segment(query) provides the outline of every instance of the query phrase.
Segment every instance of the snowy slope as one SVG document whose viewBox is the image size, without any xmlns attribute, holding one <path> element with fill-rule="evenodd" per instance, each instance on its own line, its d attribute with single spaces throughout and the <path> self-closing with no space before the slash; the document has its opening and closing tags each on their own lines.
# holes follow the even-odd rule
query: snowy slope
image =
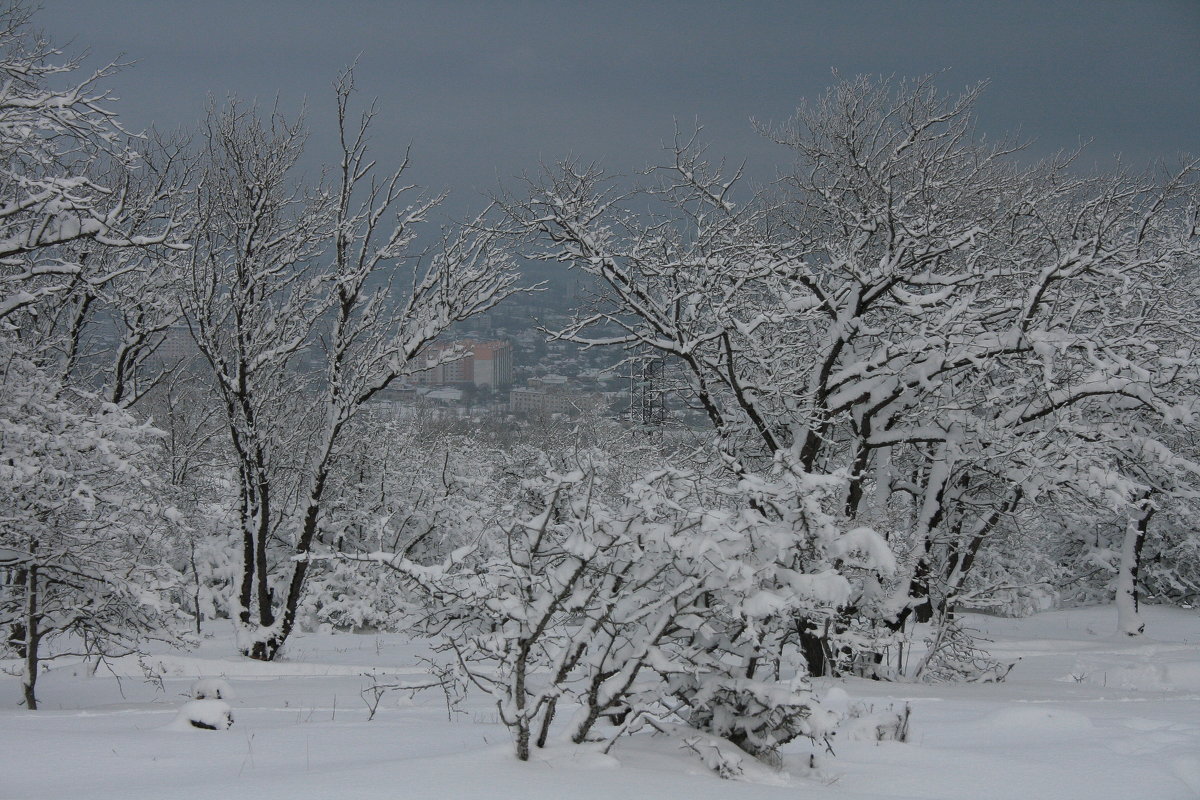
<svg viewBox="0 0 1200 800">
<path fill-rule="evenodd" d="M 640 735 L 621 741 L 607 757 L 595 747 L 554 746 L 522 765 L 511 758 L 508 737 L 485 698 L 471 696 L 451 722 L 441 692 L 386 695 L 373 721 L 359 695 L 372 671 L 383 679 L 412 680 L 419 673 L 420 645 L 392 635 L 309 635 L 296 638 L 285 662 L 263 664 L 235 659 L 229 638 L 210 639 L 196 654 L 165 654 L 149 660 L 162 680 L 148 680 L 133 659 L 90 674 L 82 665 L 59 665 L 40 684 L 45 709 L 32 714 L 19 708 L 19 682 L 0 678 L 0 798 L 110 798 L 295 800 L 299 798 L 686 798 L 690 800 L 754 798 L 1044 798 L 1085 800 L 1200 798 L 1200 612 L 1152 607 L 1147 610 L 1151 637 L 1131 641 L 1110 636 L 1116 620 L 1112 607 L 1057 611 L 1022 620 L 975 617 L 970 622 L 993 639 L 993 655 L 1020 660 L 1004 683 L 938 686 L 837 682 L 853 699 L 880 707 L 910 702 L 912 733 L 909 743 L 834 740 L 835 758 L 822 753 L 810 770 L 808 743 L 789 747 L 783 774 L 765 770 L 752 782 L 717 779 L 673 740 Z M 171 728 L 197 677 L 224 677 L 234 686 L 234 726 L 229 732 Z"/>
</svg>

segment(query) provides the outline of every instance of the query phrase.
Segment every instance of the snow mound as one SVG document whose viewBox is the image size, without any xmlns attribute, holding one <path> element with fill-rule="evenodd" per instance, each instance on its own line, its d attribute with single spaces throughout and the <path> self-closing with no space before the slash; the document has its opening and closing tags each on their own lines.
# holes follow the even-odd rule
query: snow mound
<svg viewBox="0 0 1200 800">
<path fill-rule="evenodd" d="M 169 727 L 174 730 L 190 730 L 195 729 L 218 730 L 227 730 L 233 725 L 232 711 L 230 705 L 223 700 L 213 699 L 198 699 L 189 701 L 183 705 L 175 719 Z"/>
<path fill-rule="evenodd" d="M 1089 670 L 1077 670 L 1059 680 L 1072 680 L 1081 683 L 1134 691 L 1165 691 L 1174 687 L 1166 666 L 1162 664 L 1139 664 L 1135 665 L 1115 665 Z"/>
<path fill-rule="evenodd" d="M 1096 656 L 1078 659 L 1070 673 L 1059 678 L 1063 682 L 1073 682 L 1143 692 L 1200 691 L 1200 662 L 1194 649 L 1190 648 L 1186 651 L 1171 651 L 1164 648 L 1157 648 L 1147 653 L 1137 653 L 1134 661 L 1122 654 L 1108 654 L 1107 658 Z"/>
<path fill-rule="evenodd" d="M 1084 714 L 1059 708 L 1033 707 L 1011 707 L 994 712 L 986 717 L 986 728 L 994 735 L 1010 734 L 1020 737 L 1033 736 L 1051 738 L 1064 734 L 1087 732 L 1094 728 L 1092 721 Z"/>
<path fill-rule="evenodd" d="M 190 696 L 196 700 L 211 699 L 228 700 L 237 697 L 231 686 L 226 680 L 218 678 L 203 678 L 194 682 L 191 687 Z"/>
</svg>

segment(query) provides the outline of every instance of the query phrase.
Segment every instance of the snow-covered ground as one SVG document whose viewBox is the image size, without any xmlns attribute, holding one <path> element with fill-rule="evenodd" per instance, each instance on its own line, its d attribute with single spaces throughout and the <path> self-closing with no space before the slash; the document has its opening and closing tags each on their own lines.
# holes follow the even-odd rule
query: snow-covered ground
<svg viewBox="0 0 1200 800">
<path fill-rule="evenodd" d="M 1157 607 L 1146 608 L 1148 637 L 1136 641 L 1114 638 L 1115 610 L 1101 607 L 1052 612 L 1021 620 L 973 617 L 970 623 L 993 640 L 992 655 L 1018 662 L 1004 683 L 932 686 L 855 681 L 837 682 L 852 698 L 878 707 L 912 705 L 909 743 L 834 740 L 836 757 L 823 756 L 809 769 L 810 744 L 789 747 L 782 773 L 764 769 L 753 781 L 721 781 L 670 739 L 640 734 L 622 741 L 606 757 L 594 746 L 555 745 L 523 765 L 512 758 L 508 735 L 484 697 L 470 697 L 451 721 L 440 691 L 385 695 L 373 720 L 359 694 L 373 671 L 382 680 L 419 681 L 419 646 L 395 635 L 310 635 L 294 637 L 284 661 L 267 665 L 236 658 L 230 638 L 216 637 L 192 654 L 163 654 L 147 661 L 163 678 L 149 681 L 135 659 L 123 660 L 92 675 L 84 665 L 58 665 L 38 683 L 42 711 L 20 709 L 18 680 L 0 677 L 0 798 L 107 798 L 300 800 L 304 798 L 522 798 L 526 800 L 674 798 L 736 800 L 740 798 L 923 798 L 1183 799 L 1200 797 L 1200 611 Z M 226 731 L 194 730 L 176 720 L 197 678 L 225 678 L 232 688 L 233 728 Z"/>
</svg>

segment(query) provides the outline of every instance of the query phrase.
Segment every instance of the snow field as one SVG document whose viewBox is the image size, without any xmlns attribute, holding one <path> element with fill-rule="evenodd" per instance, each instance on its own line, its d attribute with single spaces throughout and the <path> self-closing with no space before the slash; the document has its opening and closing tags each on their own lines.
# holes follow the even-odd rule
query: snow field
<svg viewBox="0 0 1200 800">
<path fill-rule="evenodd" d="M 6 800 L 232 798 L 363 798 L 652 798 L 700 800 L 805 797 L 856 800 L 871 798 L 1104 800 L 1200 798 L 1200 614 L 1191 609 L 1146 608 L 1150 638 L 1113 638 L 1115 613 L 1111 606 L 1051 612 L 1020 620 L 974 616 L 969 623 L 991 639 L 993 655 L 1019 662 L 1001 684 L 915 685 L 853 680 L 820 682 L 835 705 L 912 709 L 909 742 L 877 741 L 861 727 L 849 726 L 832 739 L 835 757 L 802 741 L 785 748 L 783 771 L 754 770 L 747 781 L 721 781 L 671 738 L 641 734 L 622 740 L 605 756 L 597 746 L 552 745 L 523 765 L 511 757 L 511 742 L 487 697 L 471 695 L 451 721 L 440 691 L 386 694 L 372 722 L 359 695 L 373 671 L 380 683 L 419 675 L 423 645 L 398 635 L 309 634 L 295 638 L 284 661 L 268 664 L 236 659 L 230 637 L 214 637 L 193 654 L 163 653 L 144 660 L 162 677 L 148 680 L 135 659 L 123 659 L 92 673 L 88 665 L 60 663 L 42 678 L 43 710 L 31 713 L 19 708 L 19 682 L 0 678 L 0 797 Z M 230 704 L 235 722 L 229 731 L 201 730 L 175 723 L 201 679 L 226 682 L 234 697 L 209 702 Z"/>
</svg>

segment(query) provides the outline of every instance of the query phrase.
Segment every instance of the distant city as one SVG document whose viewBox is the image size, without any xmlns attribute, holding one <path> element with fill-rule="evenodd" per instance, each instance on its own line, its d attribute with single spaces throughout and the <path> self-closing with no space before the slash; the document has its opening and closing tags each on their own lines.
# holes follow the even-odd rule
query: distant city
<svg viewBox="0 0 1200 800">
<path fill-rule="evenodd" d="M 402 408 L 417 405 L 438 407 L 464 414 L 532 416 L 595 414 L 641 422 L 663 422 L 662 390 L 648 385 L 645 367 L 623 363 L 629 354 L 613 348 L 587 348 L 569 341 L 556 340 L 548 333 L 567 327 L 574 310 L 592 301 L 594 293 L 582 277 L 560 266 L 533 265 L 523 268 L 526 285 L 538 288 L 511 297 L 488 313 L 476 315 L 452 328 L 448 336 L 427 348 L 407 379 L 392 384 L 375 398 L 374 403 Z M 171 328 L 155 355 L 164 364 L 184 364 L 198 354 L 185 324 Z M 325 362 L 316 349 L 300 355 L 293 366 L 300 372 L 318 375 Z M 657 412 L 648 418 L 643 408 L 652 406 Z"/>
</svg>

